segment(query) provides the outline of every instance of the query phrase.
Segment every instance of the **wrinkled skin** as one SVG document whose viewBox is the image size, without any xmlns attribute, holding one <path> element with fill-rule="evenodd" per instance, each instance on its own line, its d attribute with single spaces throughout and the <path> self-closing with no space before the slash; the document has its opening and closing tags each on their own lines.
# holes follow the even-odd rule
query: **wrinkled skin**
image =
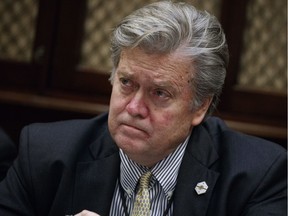
<svg viewBox="0 0 288 216">
<path fill-rule="evenodd" d="M 108 123 L 110 132 L 116 143 L 128 156 L 131 159 L 139 164 L 146 166 L 151 167 L 171 153 L 178 145 L 182 143 L 194 127 L 202 121 L 209 106 L 209 102 L 205 103 L 200 109 L 192 111 L 191 106 L 191 102 L 193 98 L 190 81 L 192 76 L 191 71 L 193 64 L 176 53 L 170 54 L 148 54 L 138 48 L 122 50 L 119 64 L 116 70 L 112 83 L 113 87 L 111 97 Z"/>
</svg>

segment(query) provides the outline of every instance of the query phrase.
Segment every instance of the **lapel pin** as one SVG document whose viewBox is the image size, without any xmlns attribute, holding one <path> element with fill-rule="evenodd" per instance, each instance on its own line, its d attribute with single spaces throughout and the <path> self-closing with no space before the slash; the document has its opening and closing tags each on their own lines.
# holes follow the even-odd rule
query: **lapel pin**
<svg viewBox="0 0 288 216">
<path fill-rule="evenodd" d="M 204 180 L 203 182 L 201 182 L 197 183 L 196 188 L 195 186 L 195 190 L 199 196 L 200 195 L 206 193 L 208 189 L 208 186 Z"/>
</svg>

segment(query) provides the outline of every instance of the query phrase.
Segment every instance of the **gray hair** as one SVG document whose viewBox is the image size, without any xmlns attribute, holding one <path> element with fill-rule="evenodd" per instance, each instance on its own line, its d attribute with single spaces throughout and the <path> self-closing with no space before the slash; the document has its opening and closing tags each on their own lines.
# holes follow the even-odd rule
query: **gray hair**
<svg viewBox="0 0 288 216">
<path fill-rule="evenodd" d="M 162 54 L 176 52 L 182 53 L 183 57 L 191 59 L 194 67 L 191 70 L 191 86 L 193 94 L 192 109 L 199 109 L 207 99 L 213 98 L 207 114 L 211 114 L 217 106 L 224 82 L 226 74 L 226 69 L 229 57 L 227 44 L 223 30 L 218 20 L 213 16 L 206 12 L 200 11 L 191 5 L 184 3 L 175 3 L 168 1 L 160 1 L 160 2 L 149 4 L 137 10 L 130 15 L 123 19 L 121 23 L 113 31 L 111 43 L 112 59 L 114 67 L 110 79 L 113 80 L 114 74 L 120 60 L 120 55 L 123 49 L 139 47 L 146 52 L 157 53 Z"/>
</svg>

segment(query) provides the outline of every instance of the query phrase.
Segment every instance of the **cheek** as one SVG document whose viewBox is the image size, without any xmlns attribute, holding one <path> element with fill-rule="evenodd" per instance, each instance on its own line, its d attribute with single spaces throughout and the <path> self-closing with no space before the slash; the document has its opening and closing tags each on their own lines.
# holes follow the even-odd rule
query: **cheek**
<svg viewBox="0 0 288 216">
<path fill-rule="evenodd" d="M 162 120 L 163 118 L 163 123 L 165 124 L 171 122 L 172 122 L 175 117 L 174 116 L 172 113 L 168 112 L 169 113 L 163 113 Z"/>
<path fill-rule="evenodd" d="M 169 112 L 160 112 L 156 114 L 154 114 L 154 119 L 152 116 L 151 120 L 152 124 L 153 125 L 160 130 L 164 132 L 164 131 L 168 129 L 169 125 L 174 124 L 175 118 L 173 114 Z"/>
<path fill-rule="evenodd" d="M 157 128 L 161 131 L 167 133 L 172 133 L 178 131 L 179 128 L 186 130 L 186 128 L 190 128 L 190 121 L 187 120 L 191 117 L 190 116 L 187 110 L 180 106 L 176 107 L 178 108 L 165 112 L 159 112 L 157 116 L 157 114 L 155 115 L 154 124 L 157 124 Z"/>
</svg>

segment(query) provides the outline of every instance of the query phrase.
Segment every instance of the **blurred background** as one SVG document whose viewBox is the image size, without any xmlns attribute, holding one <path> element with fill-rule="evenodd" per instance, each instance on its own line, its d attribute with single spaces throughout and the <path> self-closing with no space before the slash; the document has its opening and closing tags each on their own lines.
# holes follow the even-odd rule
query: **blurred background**
<svg viewBox="0 0 288 216">
<path fill-rule="evenodd" d="M 89 118 L 107 110 L 111 89 L 108 79 L 111 68 L 109 45 L 109 35 L 115 25 L 126 15 L 143 5 L 155 1 L 141 0 L 12 0 L 0 0 L 0 125 L 17 144 L 22 126 L 35 122 L 46 122 L 76 118 Z M 274 141 L 285 147 L 287 143 L 287 0 L 281 0 L 274 1 L 262 0 L 186 0 L 197 7 L 212 13 L 218 17 L 222 24 L 227 36 L 230 52 L 230 61 L 226 83 L 216 115 L 222 117 L 230 127 L 240 131 Z"/>
</svg>

